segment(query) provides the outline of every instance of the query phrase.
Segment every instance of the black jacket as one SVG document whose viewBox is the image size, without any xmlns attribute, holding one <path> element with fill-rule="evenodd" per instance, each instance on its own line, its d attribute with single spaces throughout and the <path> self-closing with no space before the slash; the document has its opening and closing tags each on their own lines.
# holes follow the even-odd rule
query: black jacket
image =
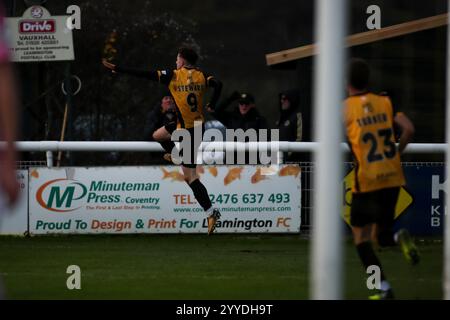
<svg viewBox="0 0 450 320">
<path fill-rule="evenodd" d="M 302 114 L 299 110 L 300 95 L 298 90 L 289 90 L 284 92 L 280 93 L 279 98 L 279 105 L 280 115 L 278 120 L 276 123 L 276 127 L 279 131 L 279 140 L 281 141 L 298 142 L 302 141 L 302 137 L 303 123 Z M 284 161 L 289 162 L 297 162 L 304 161 L 308 158 L 302 158 L 302 155 L 299 153 L 294 153 L 290 152 L 288 153 L 284 153 Z M 287 110 L 282 110 L 281 105 L 281 97 L 282 95 L 286 96 L 291 103 L 291 107 Z"/>
<path fill-rule="evenodd" d="M 257 130 L 262 129 L 267 129 L 268 127 L 266 119 L 262 116 L 259 113 L 256 109 L 252 109 L 244 116 L 240 114 L 239 107 L 237 107 L 231 112 L 223 112 L 219 114 L 216 113 L 216 118 L 220 121 L 229 129 L 243 129 L 244 131 L 249 129 L 253 129 Z"/>
<path fill-rule="evenodd" d="M 279 104 L 280 116 L 276 124 L 276 128 L 279 129 L 280 141 L 298 142 L 302 141 L 302 131 L 303 123 L 302 114 L 299 110 L 299 92 L 296 90 L 291 90 L 280 93 L 279 98 Z M 291 107 L 287 110 L 282 110 L 281 105 L 281 95 L 285 95 L 291 103 Z"/>
<path fill-rule="evenodd" d="M 249 111 L 246 115 L 242 115 L 239 110 L 239 106 L 235 107 L 232 111 L 226 111 L 226 109 L 231 103 L 236 103 L 239 98 L 239 94 L 234 93 L 220 104 L 218 106 L 214 111 L 214 116 L 228 129 L 242 129 L 245 131 L 249 129 L 256 129 L 258 137 L 258 129 L 268 129 L 268 125 L 266 119 L 262 116 L 259 113 L 255 108 L 249 110 Z M 246 158 L 245 163 L 248 164 L 251 157 L 249 152 L 245 152 L 245 156 Z M 234 156 L 235 165 L 237 163 L 238 157 L 235 151 Z M 256 159 L 257 163 L 260 163 L 259 153 L 256 153 Z M 248 139 L 245 141 L 248 142 Z"/>
<path fill-rule="evenodd" d="M 216 109 L 213 115 L 229 129 L 241 129 L 245 130 L 249 129 L 253 129 L 257 130 L 262 129 L 268 129 L 268 125 L 266 119 L 254 108 L 249 111 L 246 115 L 242 116 L 239 110 L 239 106 L 235 107 L 232 111 L 226 111 L 229 105 L 236 102 L 239 98 L 239 95 L 233 94 L 222 102 Z"/>
</svg>

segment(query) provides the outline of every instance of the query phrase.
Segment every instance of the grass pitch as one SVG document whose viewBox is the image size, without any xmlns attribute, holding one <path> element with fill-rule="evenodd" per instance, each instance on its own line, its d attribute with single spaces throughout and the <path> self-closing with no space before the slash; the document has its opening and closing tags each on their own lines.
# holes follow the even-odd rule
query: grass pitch
<svg viewBox="0 0 450 320">
<path fill-rule="evenodd" d="M 186 235 L 114 236 L 84 236 L 21 238 L 0 237 L 0 273 L 6 286 L 8 299 L 159 299 L 180 300 L 195 299 L 286 299 L 291 300 L 308 299 L 309 285 L 309 263 L 310 241 L 298 236 L 277 236 L 222 235 L 218 234 L 211 237 Z M 435 240 L 418 241 L 422 261 L 416 268 L 408 265 L 397 248 L 380 252 L 380 258 L 398 299 L 442 299 L 442 242 Z M 366 299 L 370 293 L 366 286 L 366 277 L 351 242 L 347 241 L 345 247 L 345 298 L 350 299 Z M 69 276 L 66 272 L 68 265 L 78 265 L 81 269 L 81 290 L 68 291 L 66 281 Z"/>
</svg>

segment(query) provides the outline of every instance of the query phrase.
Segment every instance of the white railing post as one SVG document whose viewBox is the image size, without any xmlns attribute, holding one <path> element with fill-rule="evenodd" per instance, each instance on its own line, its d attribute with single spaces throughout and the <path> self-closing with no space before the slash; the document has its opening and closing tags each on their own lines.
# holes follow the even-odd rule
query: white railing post
<svg viewBox="0 0 450 320">
<path fill-rule="evenodd" d="M 51 151 L 46 151 L 46 155 L 47 165 L 48 168 L 53 168 L 54 164 L 53 159 L 53 152 Z"/>
<path fill-rule="evenodd" d="M 284 154 L 282 151 L 278 151 L 277 154 L 277 164 L 279 164 L 280 165 L 285 163 Z"/>
</svg>

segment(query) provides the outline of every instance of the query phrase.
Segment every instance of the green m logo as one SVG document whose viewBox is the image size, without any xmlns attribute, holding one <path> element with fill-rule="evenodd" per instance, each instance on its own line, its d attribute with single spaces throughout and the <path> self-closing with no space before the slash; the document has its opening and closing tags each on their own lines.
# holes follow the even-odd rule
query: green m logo
<svg viewBox="0 0 450 320">
<path fill-rule="evenodd" d="M 79 182 L 71 182 L 68 186 L 67 183 L 71 180 L 62 179 L 59 179 L 50 181 L 43 185 L 39 188 L 37 193 L 36 198 L 41 207 L 50 211 L 63 213 L 78 210 L 79 208 L 72 208 L 73 202 L 81 199 L 86 196 L 87 192 L 87 188 Z M 44 194 L 48 194 L 47 202 L 44 199 Z"/>
</svg>

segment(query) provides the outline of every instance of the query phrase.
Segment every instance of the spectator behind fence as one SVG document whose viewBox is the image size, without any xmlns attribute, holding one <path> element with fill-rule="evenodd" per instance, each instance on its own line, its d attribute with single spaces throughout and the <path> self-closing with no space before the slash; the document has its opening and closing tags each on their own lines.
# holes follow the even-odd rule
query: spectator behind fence
<svg viewBox="0 0 450 320">
<path fill-rule="evenodd" d="M 154 136 L 155 132 L 159 129 L 163 127 L 167 127 L 169 132 L 175 130 L 177 125 L 177 121 L 176 108 L 175 102 L 173 98 L 170 94 L 166 94 L 162 97 L 160 105 L 155 106 L 155 107 L 151 112 L 149 116 L 149 124 L 146 129 L 145 137 L 149 137 L 153 140 L 158 141 Z M 170 136 L 168 135 L 165 140 L 159 142 L 165 150 L 168 150 L 172 142 L 170 140 Z M 171 158 L 169 152 L 164 155 L 164 160 L 171 162 Z"/>
<path fill-rule="evenodd" d="M 255 97 L 249 93 L 240 93 L 235 91 L 219 105 L 214 111 L 215 117 L 225 125 L 229 129 L 241 129 L 245 130 L 252 129 L 258 130 L 259 129 L 267 129 L 268 127 L 266 119 L 262 116 L 260 114 L 256 108 Z M 226 110 L 233 102 L 237 102 L 237 106 L 231 111 Z"/>
<path fill-rule="evenodd" d="M 299 110 L 300 95 L 298 90 L 290 90 L 280 93 L 279 98 L 280 117 L 276 123 L 276 128 L 279 132 L 280 141 L 297 142 L 302 142 L 302 137 L 303 123 L 302 114 Z M 284 154 L 284 161 L 291 162 L 296 162 L 300 161 L 299 153 L 294 153 L 290 152 Z"/>
<path fill-rule="evenodd" d="M 252 94 L 243 92 L 241 93 L 235 91 L 227 98 L 214 110 L 209 108 L 208 111 L 212 112 L 216 119 L 223 123 L 227 129 L 231 129 L 235 130 L 240 129 L 246 131 L 250 129 L 255 129 L 257 133 L 261 129 L 268 129 L 268 125 L 266 119 L 260 114 L 256 108 L 256 102 L 254 97 Z M 232 111 L 227 111 L 228 107 L 237 101 L 237 104 Z M 245 163 L 248 164 L 250 160 L 249 153 L 246 153 L 246 158 Z M 235 152 L 234 162 L 236 165 L 238 159 Z M 259 163 L 259 157 L 257 157 L 257 162 Z"/>
</svg>

